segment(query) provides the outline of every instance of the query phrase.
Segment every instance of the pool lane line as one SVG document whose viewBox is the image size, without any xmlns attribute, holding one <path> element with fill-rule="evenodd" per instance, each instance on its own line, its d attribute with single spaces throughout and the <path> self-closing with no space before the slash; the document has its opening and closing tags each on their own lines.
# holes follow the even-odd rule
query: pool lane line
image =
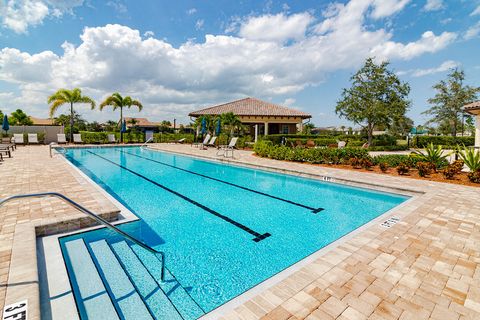
<svg viewBox="0 0 480 320">
<path fill-rule="evenodd" d="M 251 192 L 265 196 L 294 205 L 300 207 L 310 210 L 315 214 L 324 210 L 324 208 L 315 208 L 290 200 L 279 197 L 246 187 L 216 178 L 192 171 L 174 166 L 160 161 L 149 158 L 132 153 L 121 150 L 116 149 L 116 151 L 134 156 L 163 165 L 186 172 L 192 174 L 216 181 L 222 183 L 242 189 Z"/>
<path fill-rule="evenodd" d="M 91 151 L 87 150 L 87 152 L 100 158 L 125 170 L 155 185 L 167 191 L 200 208 L 221 219 L 239 228 L 255 237 L 252 241 L 258 242 L 272 235 L 268 233 L 261 234 L 234 220 L 188 197 L 161 184 L 145 176 L 122 165 L 108 159 L 102 156 Z"/>
</svg>

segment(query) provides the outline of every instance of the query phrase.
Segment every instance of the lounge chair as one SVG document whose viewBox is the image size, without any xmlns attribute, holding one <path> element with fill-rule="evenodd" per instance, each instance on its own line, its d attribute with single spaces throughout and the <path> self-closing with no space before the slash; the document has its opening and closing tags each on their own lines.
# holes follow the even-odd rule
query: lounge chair
<svg viewBox="0 0 480 320">
<path fill-rule="evenodd" d="M 2 155 L 2 160 L 3 158 L 3 154 L 8 155 L 10 159 L 11 157 L 11 153 L 10 146 L 8 145 L 0 144 L 0 155 Z"/>
<path fill-rule="evenodd" d="M 118 143 L 118 141 L 115 136 L 114 134 L 108 134 L 107 139 L 108 137 L 108 143 Z"/>
<path fill-rule="evenodd" d="M 12 151 L 15 149 L 16 149 L 16 145 L 13 138 L 8 137 L 6 138 L 2 138 L 2 143 L 0 144 L 5 145 L 6 145 L 10 147 Z"/>
<path fill-rule="evenodd" d="M 28 137 L 28 144 L 39 144 L 38 138 L 38 134 L 36 133 L 31 134 L 29 133 L 27 137 Z"/>
<path fill-rule="evenodd" d="M 217 156 L 223 155 L 224 157 L 228 157 L 228 153 L 231 152 L 231 156 L 233 159 L 233 155 L 234 151 L 238 138 L 239 137 L 233 137 L 228 145 L 219 146 L 217 153 Z"/>
<path fill-rule="evenodd" d="M 212 137 L 211 140 L 204 146 L 211 147 L 216 147 L 215 143 L 217 138 L 216 136 Z"/>
<path fill-rule="evenodd" d="M 24 135 L 22 134 L 14 134 L 14 140 L 15 144 L 25 144 L 24 139 Z"/>
<path fill-rule="evenodd" d="M 65 134 L 57 134 L 57 143 L 60 144 L 65 144 L 67 143 L 66 136 Z"/>
<path fill-rule="evenodd" d="M 81 134 L 73 134 L 73 140 L 75 141 L 72 141 L 76 144 L 79 143 L 77 144 L 82 144 L 83 142 L 81 138 Z"/>
<path fill-rule="evenodd" d="M 338 143 L 337 148 L 340 149 L 345 147 L 346 146 L 346 142 L 344 141 L 338 141 Z"/>
<path fill-rule="evenodd" d="M 176 140 L 174 142 L 175 144 L 179 143 L 177 144 L 183 144 L 186 140 L 186 138 L 180 138 L 182 139 Z"/>
<path fill-rule="evenodd" d="M 203 141 L 204 142 L 192 144 L 195 146 L 202 147 L 202 148 L 207 144 L 211 137 L 210 134 L 207 134 Z"/>
</svg>

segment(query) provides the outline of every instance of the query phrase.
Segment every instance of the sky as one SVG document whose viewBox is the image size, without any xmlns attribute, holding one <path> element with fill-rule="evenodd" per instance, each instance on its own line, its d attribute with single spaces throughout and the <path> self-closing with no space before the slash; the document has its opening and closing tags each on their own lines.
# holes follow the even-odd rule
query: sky
<svg viewBox="0 0 480 320">
<path fill-rule="evenodd" d="M 349 87 L 351 75 L 360 68 L 367 57 L 390 62 L 390 68 L 411 85 L 410 97 L 412 104 L 408 114 L 418 125 L 429 119 L 421 113 L 429 107 L 427 100 L 436 93 L 431 87 L 445 77 L 453 67 L 465 70 L 467 84 L 480 86 L 480 0 L 417 0 L 283 1 L 260 0 L 222 1 L 113 0 L 107 1 L 81 0 L 0 0 L 0 110 L 9 113 L 19 108 L 36 117 L 48 118 L 47 97 L 60 88 L 81 88 L 83 93 L 100 102 L 114 91 L 142 101 L 144 108 L 140 113 L 134 109 L 125 111 L 126 116 L 148 117 L 152 122 L 177 119 L 177 123 L 189 123 L 188 112 L 198 109 L 250 96 L 311 113 L 313 123 L 318 126 L 351 125 L 334 113 L 343 88 Z M 86 105 L 76 105 L 75 110 L 90 121 L 118 120 L 119 114 L 108 109 L 91 111 Z M 68 113 L 68 107 L 62 107 L 58 113 Z"/>
</svg>

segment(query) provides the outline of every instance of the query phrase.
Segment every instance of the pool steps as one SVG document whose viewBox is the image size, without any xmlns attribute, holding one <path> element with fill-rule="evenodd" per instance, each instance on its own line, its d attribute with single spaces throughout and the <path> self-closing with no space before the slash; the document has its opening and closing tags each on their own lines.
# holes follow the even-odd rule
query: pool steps
<svg viewBox="0 0 480 320">
<path fill-rule="evenodd" d="M 74 273 L 71 277 L 78 287 L 75 293 L 81 319 L 132 319 L 136 320 L 151 319 L 188 319 L 196 319 L 205 313 L 192 298 L 186 290 L 166 268 L 165 282 L 160 281 L 161 271 L 158 267 L 158 259 L 135 244 L 130 245 L 124 240 L 108 241 L 104 239 L 86 243 L 82 238 L 65 242 L 66 254 Z"/>
</svg>

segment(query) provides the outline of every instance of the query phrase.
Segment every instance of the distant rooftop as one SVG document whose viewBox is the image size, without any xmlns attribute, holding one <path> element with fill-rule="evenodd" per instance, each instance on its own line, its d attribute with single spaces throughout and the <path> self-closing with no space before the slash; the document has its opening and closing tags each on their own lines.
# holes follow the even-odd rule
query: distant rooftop
<svg viewBox="0 0 480 320">
<path fill-rule="evenodd" d="M 126 117 L 124 118 L 125 120 L 128 128 L 132 126 L 131 121 L 133 118 L 136 121 L 135 126 L 142 127 L 157 127 L 161 125 L 161 123 L 159 122 L 152 122 L 150 121 L 146 118 L 138 118 Z"/>
<path fill-rule="evenodd" d="M 33 125 L 47 126 L 54 125 L 54 120 L 52 119 L 46 119 L 38 118 L 31 116 L 29 116 L 30 119 L 33 123 Z"/>
<path fill-rule="evenodd" d="M 231 112 L 239 116 L 272 116 L 295 117 L 300 117 L 304 119 L 311 118 L 311 115 L 298 110 L 285 107 L 250 97 L 214 106 L 189 113 L 189 116 L 198 117 L 204 115 L 219 115 L 225 113 Z"/>
</svg>

